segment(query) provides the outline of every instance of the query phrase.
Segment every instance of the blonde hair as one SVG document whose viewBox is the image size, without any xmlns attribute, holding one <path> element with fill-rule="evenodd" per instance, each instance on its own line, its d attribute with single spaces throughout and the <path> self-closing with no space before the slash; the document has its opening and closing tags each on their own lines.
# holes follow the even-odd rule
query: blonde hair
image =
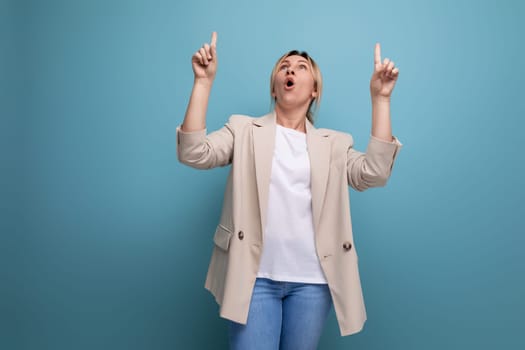
<svg viewBox="0 0 525 350">
<path fill-rule="evenodd" d="M 310 65 L 310 66 L 314 80 L 314 88 L 317 93 L 317 95 L 310 103 L 306 116 L 309 121 L 313 124 L 314 122 L 314 118 L 318 111 L 321 99 L 322 89 L 322 76 L 319 68 L 315 61 L 305 51 L 291 50 L 279 58 L 274 67 L 271 74 L 270 85 L 270 95 L 273 96 L 273 91 L 275 79 L 276 74 L 278 73 L 279 67 L 284 60 L 289 57 L 295 55 L 300 56 L 306 59 Z M 272 97 L 272 106 L 275 102 L 275 97 Z"/>
</svg>

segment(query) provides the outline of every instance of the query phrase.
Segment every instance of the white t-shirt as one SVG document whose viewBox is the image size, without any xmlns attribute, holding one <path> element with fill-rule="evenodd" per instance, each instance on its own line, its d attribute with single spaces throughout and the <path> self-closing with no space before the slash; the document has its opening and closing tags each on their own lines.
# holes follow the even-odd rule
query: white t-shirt
<svg viewBox="0 0 525 350">
<path fill-rule="evenodd" d="M 264 235 L 263 250 L 259 270 L 257 276 L 280 281 L 311 283 L 327 283 L 316 253 L 315 244 L 311 202 L 311 191 L 310 164 L 306 140 L 306 134 L 292 129 L 276 125 L 275 146 L 272 164 L 268 203 L 267 218 Z"/>
</svg>

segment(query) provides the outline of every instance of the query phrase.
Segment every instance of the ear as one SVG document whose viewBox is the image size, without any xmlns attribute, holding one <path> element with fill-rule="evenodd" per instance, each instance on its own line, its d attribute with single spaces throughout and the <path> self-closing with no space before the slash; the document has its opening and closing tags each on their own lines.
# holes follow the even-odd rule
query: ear
<svg viewBox="0 0 525 350">
<path fill-rule="evenodd" d="M 313 99 L 317 98 L 318 94 L 317 91 L 313 91 L 312 94 L 312 98 L 315 98 Z"/>
</svg>

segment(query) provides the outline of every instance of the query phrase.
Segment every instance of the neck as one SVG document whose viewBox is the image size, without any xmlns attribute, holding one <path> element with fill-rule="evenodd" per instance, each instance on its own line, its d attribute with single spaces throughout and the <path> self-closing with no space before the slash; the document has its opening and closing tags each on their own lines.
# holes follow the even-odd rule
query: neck
<svg viewBox="0 0 525 350">
<path fill-rule="evenodd" d="M 294 129 L 306 133 L 306 111 L 300 110 L 294 109 L 296 110 L 287 110 L 278 105 L 275 106 L 276 118 L 276 123 L 284 127 Z"/>
</svg>

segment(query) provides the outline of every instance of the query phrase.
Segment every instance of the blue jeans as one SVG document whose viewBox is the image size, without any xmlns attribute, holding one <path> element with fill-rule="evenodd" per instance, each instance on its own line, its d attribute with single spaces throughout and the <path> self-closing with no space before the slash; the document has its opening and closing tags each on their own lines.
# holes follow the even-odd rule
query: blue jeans
<svg viewBox="0 0 525 350">
<path fill-rule="evenodd" d="M 244 325 L 228 320 L 228 333 L 231 350 L 316 350 L 317 346 L 332 304 L 330 292 L 327 284 L 316 284 L 274 281 L 266 278 L 257 278 L 253 291 L 248 317 L 247 324 Z"/>
</svg>

